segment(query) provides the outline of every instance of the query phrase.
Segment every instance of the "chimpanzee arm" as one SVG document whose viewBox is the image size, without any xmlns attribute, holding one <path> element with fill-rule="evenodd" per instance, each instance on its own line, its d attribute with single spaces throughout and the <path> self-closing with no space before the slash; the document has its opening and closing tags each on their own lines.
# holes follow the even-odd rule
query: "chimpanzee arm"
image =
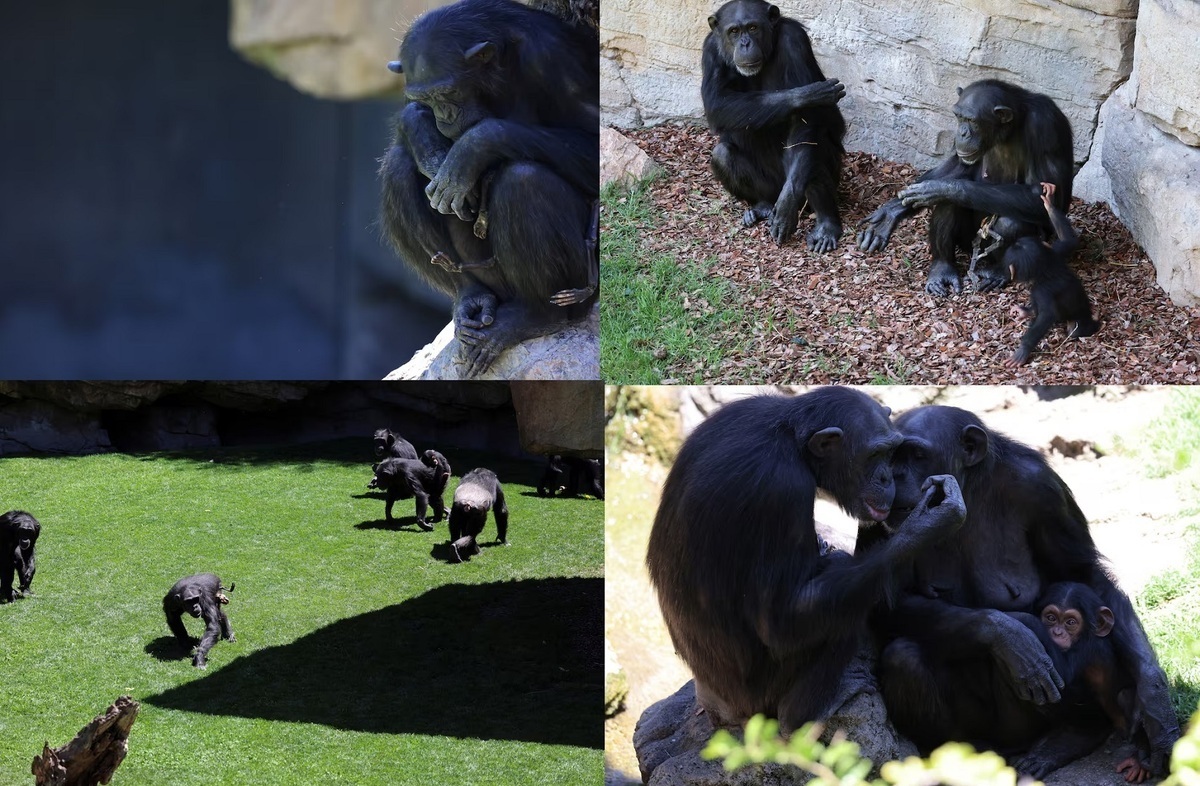
<svg viewBox="0 0 1200 786">
<path fill-rule="evenodd" d="M 206 625 L 206 629 L 197 646 L 193 659 L 193 665 L 202 668 L 206 667 L 206 657 L 207 653 L 220 637 L 221 629 L 219 607 L 216 600 L 206 591 L 201 600 L 202 617 Z"/>
<path fill-rule="evenodd" d="M 507 545 L 508 510 L 506 504 L 502 488 L 498 482 L 496 486 L 495 499 L 493 505 L 493 514 L 495 518 L 497 530 L 497 540 Z"/>
<path fill-rule="evenodd" d="M 1111 729 L 1102 725 L 1085 728 L 1070 725 L 1052 728 L 1032 746 L 1028 752 L 1008 762 L 1020 773 L 1039 779 L 1071 762 L 1083 757 L 1095 750 L 1107 737 Z"/>
<path fill-rule="evenodd" d="M 232 629 L 231 625 L 225 612 L 218 607 L 220 633 L 223 638 L 229 641 L 236 641 L 235 635 Z"/>
<path fill-rule="evenodd" d="M 911 214 L 916 209 L 906 205 L 903 200 L 898 197 L 890 200 L 861 221 L 859 225 L 858 241 L 860 249 L 871 252 L 883 250 L 895 228 L 901 220 Z M 972 177 L 977 166 L 963 164 L 957 155 L 953 155 L 938 166 L 922 174 L 917 180 L 917 184 L 937 180 L 960 180 Z"/>
<path fill-rule="evenodd" d="M 172 633 L 180 644 L 185 647 L 190 647 L 191 643 L 191 638 L 182 622 L 182 612 L 178 609 L 172 607 L 168 602 L 164 601 L 164 611 L 167 623 Z"/>
<path fill-rule="evenodd" d="M 844 619 L 865 618 L 869 609 L 894 590 L 898 564 L 913 558 L 929 544 L 957 529 L 965 519 L 966 511 L 957 481 L 950 475 L 930 477 L 923 498 L 895 534 L 860 558 L 826 558 L 823 570 L 810 580 L 793 590 L 789 601 L 776 611 L 776 619 L 768 630 L 760 630 L 760 636 L 772 649 L 811 646 L 827 639 L 830 626 L 845 625 Z"/>
<path fill-rule="evenodd" d="M 32 543 L 28 548 L 17 548 L 15 555 L 16 568 L 19 580 L 18 589 L 22 594 L 27 593 L 29 589 L 36 570 L 36 560 L 35 547 Z"/>
<path fill-rule="evenodd" d="M 728 89 L 717 88 L 711 101 L 706 100 L 705 107 L 706 116 L 713 131 L 719 133 L 724 130 L 756 130 L 786 122 L 792 114 L 799 110 L 812 107 L 836 104 L 845 94 L 845 87 L 836 79 L 830 79 L 799 87 L 787 88 L 782 90 L 745 92 Z"/>
<path fill-rule="evenodd" d="M 438 131 L 432 109 L 425 105 L 417 102 L 410 102 L 403 107 L 397 121 L 396 144 L 405 146 L 411 154 L 419 171 L 428 179 L 433 179 L 447 156 L 451 148 L 451 142 Z"/>
<path fill-rule="evenodd" d="M 1046 204 L 1045 208 L 1053 227 L 1056 239 L 1052 247 L 1054 253 L 1064 257 L 1074 251 L 1078 246 L 1078 236 L 1064 213 L 1052 204 Z"/>
</svg>

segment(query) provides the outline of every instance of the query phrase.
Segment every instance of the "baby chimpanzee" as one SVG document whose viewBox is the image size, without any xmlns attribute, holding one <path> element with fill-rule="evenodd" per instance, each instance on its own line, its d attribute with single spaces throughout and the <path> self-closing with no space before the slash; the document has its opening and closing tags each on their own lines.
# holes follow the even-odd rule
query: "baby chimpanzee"
<svg viewBox="0 0 1200 786">
<path fill-rule="evenodd" d="M 1005 364 L 1013 368 L 1026 363 L 1039 342 L 1057 322 L 1076 322 L 1075 327 L 1068 333 L 1071 338 L 1093 335 L 1101 325 L 1092 318 L 1091 304 L 1080 280 L 1067 265 L 1067 259 L 1078 245 L 1078 237 L 1064 214 L 1052 202 L 1055 184 L 1042 182 L 1042 199 L 1055 231 L 1057 240 L 1050 246 L 1032 235 L 1020 238 L 1005 252 L 1004 261 L 1008 264 L 1013 280 L 1030 283 L 1031 303 L 1025 310 L 1036 315 L 1023 337 L 1019 347 Z"/>
</svg>

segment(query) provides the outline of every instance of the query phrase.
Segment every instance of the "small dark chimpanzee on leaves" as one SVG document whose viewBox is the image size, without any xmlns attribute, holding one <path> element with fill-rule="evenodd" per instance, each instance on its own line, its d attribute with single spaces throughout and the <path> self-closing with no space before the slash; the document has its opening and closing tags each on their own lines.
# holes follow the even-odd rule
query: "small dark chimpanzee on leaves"
<svg viewBox="0 0 1200 786">
<path fill-rule="evenodd" d="M 785 731 L 825 716 L 847 697 L 864 687 L 844 672 L 863 640 L 868 611 L 891 591 L 891 583 L 916 553 L 958 527 L 965 513 L 953 478 L 930 478 L 925 497 L 888 543 L 863 559 L 832 550 L 816 536 L 813 513 L 817 488 L 826 489 L 846 512 L 862 520 L 883 521 L 891 512 L 895 490 L 890 465 L 891 454 L 902 439 L 889 422 L 889 411 L 858 390 L 830 386 L 795 398 L 758 396 L 726 405 L 698 427 L 685 442 L 666 480 L 648 545 L 647 567 L 675 648 L 694 673 L 698 700 L 716 725 L 737 724 L 760 712 L 779 719 Z"/>
<path fill-rule="evenodd" d="M 227 617 L 221 606 L 230 603 L 219 577 L 210 573 L 203 573 L 182 578 L 169 590 L 163 600 L 163 608 L 169 628 L 181 646 L 186 650 L 191 650 L 192 640 L 182 622 L 182 615 L 186 613 L 195 618 L 203 619 L 206 629 L 195 649 L 193 666 L 206 669 L 206 655 L 220 637 L 232 642 L 237 640 Z M 227 591 L 232 592 L 235 586 L 231 585 Z"/>
<path fill-rule="evenodd" d="M 1042 183 L 1040 192 L 1042 200 L 1055 232 L 1055 240 L 1051 245 L 1031 236 L 1020 237 L 1003 255 L 1014 281 L 1030 282 L 1031 304 L 1025 309 L 1036 317 L 1021 339 L 1020 346 L 1006 364 L 1012 368 L 1027 362 L 1038 344 L 1055 324 L 1061 322 L 1074 323 L 1069 332 L 1071 338 L 1091 336 L 1099 329 L 1100 323 L 1092 318 L 1091 304 L 1081 281 L 1067 265 L 1070 254 L 1078 247 L 1078 237 L 1064 213 L 1053 204 L 1054 184 Z"/>
<path fill-rule="evenodd" d="M 419 457 L 413 445 L 398 434 L 388 429 L 378 429 L 373 433 L 374 451 L 376 459 L 393 458 L 418 459 Z"/>
<path fill-rule="evenodd" d="M 386 493 L 385 514 L 387 521 L 391 522 L 394 502 L 399 499 L 416 498 L 416 523 L 423 530 L 432 531 L 434 526 L 426 520 L 427 506 L 432 504 L 434 512 L 433 522 L 442 520 L 445 514 L 443 494 L 451 474 L 450 465 L 443 455 L 433 450 L 426 450 L 419 459 L 389 458 L 373 466 L 374 476 L 367 486 L 368 489 L 383 489 Z"/>
<path fill-rule="evenodd" d="M 35 550 L 41 527 L 37 519 L 25 511 L 13 510 L 0 515 L 0 604 L 14 601 L 15 597 L 29 595 L 31 583 L 36 571 Z M 14 574 L 18 583 L 17 592 L 13 590 Z"/>
<path fill-rule="evenodd" d="M 1044 182 L 1055 184 L 1055 205 L 1065 213 L 1069 207 L 1074 169 L 1072 133 L 1068 119 L 1050 98 L 998 80 L 981 80 L 961 90 L 953 111 L 957 121 L 956 155 L 924 174 L 860 223 L 859 247 L 868 251 L 882 251 L 899 221 L 921 207 L 931 207 L 929 240 L 932 263 L 925 291 L 942 297 L 961 290 L 960 274 L 954 262 L 957 249 L 971 255 L 970 272 L 975 289 L 982 292 L 999 288 L 1009 281 L 1009 272 L 1003 263 L 1004 252 L 1021 236 L 1047 237 L 1052 228 L 1036 190 L 1028 188 Z"/>
<path fill-rule="evenodd" d="M 1117 661 L 1110 636 L 1118 624 L 1114 614 L 1087 585 L 1076 582 L 1060 582 L 1050 586 L 1035 605 L 1038 615 L 1035 620 L 1028 614 L 1017 615 L 1039 635 L 1065 683 L 1062 701 L 1045 709 L 1051 728 L 1022 755 L 1010 758 L 1010 762 L 1019 772 L 1040 778 L 1091 752 L 1104 742 L 1114 727 L 1129 736 L 1133 731 L 1133 678 Z M 1138 752 L 1117 764 L 1116 771 L 1124 775 L 1127 782 L 1139 783 L 1150 777 L 1150 770 L 1141 760 L 1148 757 L 1149 748 L 1144 732 L 1139 729 L 1133 736 Z"/>
<path fill-rule="evenodd" d="M 713 174 L 732 195 L 750 204 L 742 220 L 746 226 L 768 219 L 771 237 L 780 245 L 795 233 L 803 205 L 812 208 L 817 223 L 806 239 L 810 249 L 823 253 L 835 249 L 842 230 L 836 197 L 842 166 L 845 122 L 836 104 L 845 94 L 845 87 L 836 79 L 826 80 L 814 56 L 806 30 L 798 21 L 782 16 L 778 8 L 762 0 L 730 0 L 709 17 L 710 32 L 704 41 L 702 92 L 706 121 L 719 138 L 711 156 Z"/>
<path fill-rule="evenodd" d="M 448 523 L 454 562 L 462 562 L 464 558 L 480 553 L 477 539 L 485 526 L 489 509 L 493 511 L 497 530 L 497 542 L 507 545 L 508 512 L 502 488 L 496 474 L 489 469 L 477 468 L 464 475 L 455 492 Z"/>
<path fill-rule="evenodd" d="M 921 479 L 937 473 L 956 477 L 969 515 L 960 537 L 927 550 L 916 558 L 897 604 L 872 616 L 873 628 L 884 646 L 879 665 L 880 689 L 895 727 L 926 751 L 953 739 L 999 749 L 1019 749 L 1032 743 L 1046 730 L 1046 707 L 1061 701 L 1064 680 L 1034 627 L 1005 612 L 1029 612 L 1045 587 L 1058 581 L 1077 581 L 1090 587 L 1121 623 L 1108 638 L 1120 668 L 1133 677 L 1135 689 L 1130 698 L 1149 740 L 1151 772 L 1163 772 L 1180 730 L 1170 700 L 1166 679 L 1128 598 L 1116 586 L 1102 565 L 1085 518 L 1067 486 L 1037 451 L 988 429 L 974 414 L 954 407 L 928 406 L 906 412 L 894 421 L 904 440 L 892 459 L 896 493 L 890 523 L 901 519 L 909 507 L 921 500 Z M 867 554 L 889 539 L 875 528 L 860 531 L 857 550 Z M 998 696 L 1006 696 L 1015 713 L 997 713 Z M 995 685 L 991 693 L 979 686 Z"/>
<path fill-rule="evenodd" d="M 553 496 L 560 491 L 563 496 L 577 496 L 583 493 L 587 493 L 604 500 L 603 475 L 603 466 L 600 461 L 572 456 L 553 455 L 548 458 L 548 463 L 538 487 L 538 495 L 543 496 Z"/>
<path fill-rule="evenodd" d="M 406 34 L 392 69 L 405 75 L 407 103 L 397 118 L 395 140 L 384 156 L 380 172 L 383 183 L 382 225 L 401 259 L 435 288 L 455 298 L 453 318 L 467 377 L 484 372 L 503 350 L 523 340 L 556 331 L 566 323 L 587 318 L 597 297 L 594 222 L 599 179 L 598 34 L 587 25 L 570 25 L 555 16 L 508 0 L 464 0 L 422 14 Z"/>
</svg>

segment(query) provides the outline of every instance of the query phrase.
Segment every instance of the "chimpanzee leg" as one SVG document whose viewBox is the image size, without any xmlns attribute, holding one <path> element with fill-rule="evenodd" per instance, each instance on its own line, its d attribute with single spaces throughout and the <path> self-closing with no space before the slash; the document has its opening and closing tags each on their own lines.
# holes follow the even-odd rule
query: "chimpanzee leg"
<svg viewBox="0 0 1200 786">
<path fill-rule="evenodd" d="M 496 496 L 493 508 L 493 513 L 495 518 L 497 530 L 497 540 L 507 545 L 508 512 L 502 488 L 497 487 Z"/>
<path fill-rule="evenodd" d="M 472 555 L 478 554 L 480 550 L 476 541 L 476 535 L 472 534 L 466 534 L 452 542 L 453 562 L 463 562 L 462 554 Z"/>
<path fill-rule="evenodd" d="M 186 649 L 190 649 L 192 642 L 191 638 L 182 622 L 182 612 L 175 610 L 168 610 L 164 608 L 166 619 L 168 626 L 178 642 Z"/>
<path fill-rule="evenodd" d="M 389 522 L 393 521 L 392 512 L 393 506 L 399 495 L 390 487 L 387 492 L 385 511 L 386 520 Z"/>
<path fill-rule="evenodd" d="M 437 522 L 446 517 L 446 511 L 443 497 L 440 495 L 430 495 L 429 499 L 434 511 L 434 516 L 433 521 Z"/>
<path fill-rule="evenodd" d="M 200 668 L 206 668 L 206 659 L 207 653 L 220 637 L 221 627 L 219 620 L 219 610 L 204 608 L 204 617 L 206 624 L 206 629 L 197 646 L 193 659 L 193 665 Z"/>
<path fill-rule="evenodd" d="M 22 550 L 18 550 L 15 555 L 16 565 L 19 580 L 18 593 L 24 596 L 30 594 L 30 588 L 33 577 L 36 571 L 36 553 L 32 548 L 27 551 Z"/>
<path fill-rule="evenodd" d="M 219 621 L 220 629 L 222 638 L 231 642 L 236 641 L 236 637 L 232 629 L 231 625 L 225 612 L 218 607 Z"/>
<path fill-rule="evenodd" d="M 842 232 L 842 227 L 837 204 L 837 183 L 823 169 L 818 169 L 806 191 L 806 199 L 813 210 L 816 224 L 806 239 L 808 247 L 819 253 L 824 253 L 835 249 Z"/>
<path fill-rule="evenodd" d="M 15 549 L 9 548 L 7 543 L 0 544 L 0 604 L 14 601 L 13 584 L 15 567 Z"/>
<path fill-rule="evenodd" d="M 1057 318 L 1057 314 L 1052 298 L 1045 298 L 1046 302 L 1035 292 L 1033 299 L 1036 315 L 1021 339 L 1019 347 L 1012 357 L 1012 364 L 1023 364 L 1027 362 L 1041 341 L 1053 327 Z"/>
<path fill-rule="evenodd" d="M 416 520 L 419 527 L 425 531 L 431 531 L 435 528 L 426 522 L 427 510 L 427 506 L 429 497 L 419 483 L 413 482 L 412 489 L 416 502 Z"/>
<path fill-rule="evenodd" d="M 715 146 L 711 158 L 711 168 L 717 180 L 734 196 L 747 202 L 752 206 L 743 215 L 743 225 L 749 226 L 771 217 L 776 202 L 784 183 L 784 170 L 778 155 L 774 150 L 770 156 L 746 150 L 732 142 L 722 141 Z"/>
<path fill-rule="evenodd" d="M 945 296 L 962 291 L 961 278 L 955 263 L 956 250 L 961 247 L 970 248 L 970 239 L 976 228 L 972 211 L 947 203 L 932 207 L 929 222 L 929 241 L 932 264 L 925 288 L 930 295 Z"/>
<path fill-rule="evenodd" d="M 891 719 L 898 729 L 911 738 L 922 750 L 927 751 L 953 736 L 953 730 L 949 725 L 951 710 L 942 694 L 939 683 L 917 643 L 909 639 L 899 638 L 887 645 L 881 654 L 878 668 L 880 688 Z"/>
</svg>

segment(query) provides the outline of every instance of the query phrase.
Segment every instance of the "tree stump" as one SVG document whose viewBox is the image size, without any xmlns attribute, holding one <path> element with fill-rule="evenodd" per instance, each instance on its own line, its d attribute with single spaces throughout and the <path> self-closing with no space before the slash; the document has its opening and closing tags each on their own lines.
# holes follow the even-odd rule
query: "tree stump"
<svg viewBox="0 0 1200 786">
<path fill-rule="evenodd" d="M 32 768 L 36 786 L 96 786 L 110 783 L 115 771 L 127 754 L 127 738 L 141 705 L 129 696 L 120 696 L 104 714 L 98 716 L 82 729 L 71 742 L 53 750 L 45 742 L 43 753 L 33 759 Z"/>
</svg>

